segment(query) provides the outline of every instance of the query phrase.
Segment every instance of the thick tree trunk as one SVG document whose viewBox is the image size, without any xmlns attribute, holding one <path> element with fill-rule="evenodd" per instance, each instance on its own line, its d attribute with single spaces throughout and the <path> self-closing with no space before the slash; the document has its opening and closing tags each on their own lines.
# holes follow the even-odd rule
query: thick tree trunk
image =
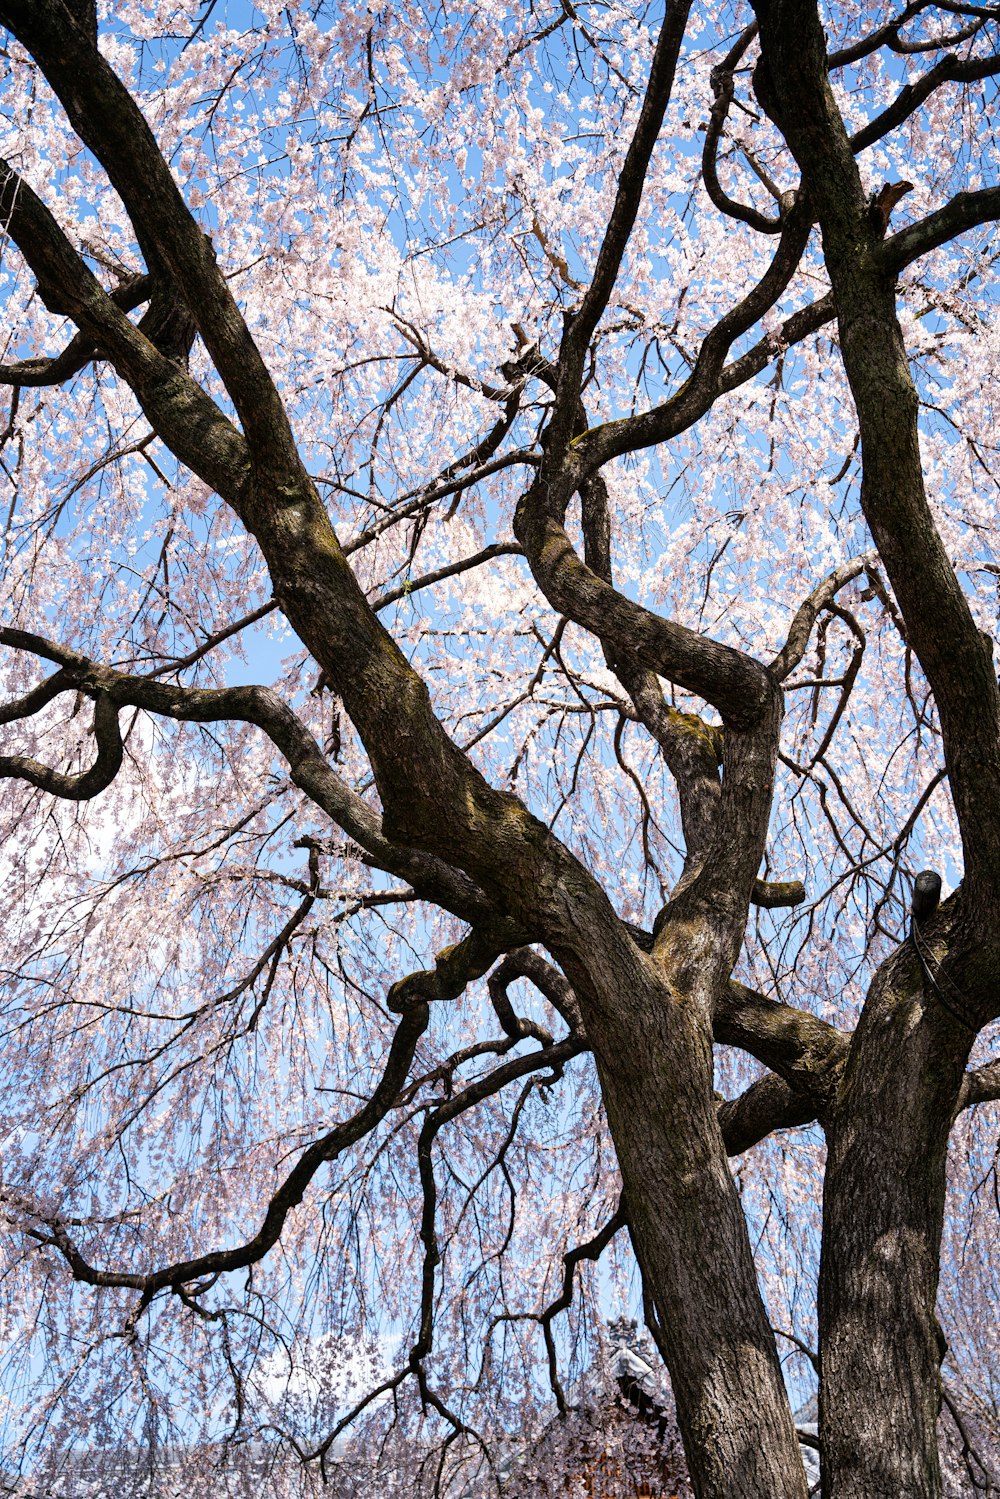
<svg viewBox="0 0 1000 1499">
<path fill-rule="evenodd" d="M 830 1141 L 826 1176 L 820 1298 L 822 1381 L 820 1419 L 824 1458 L 824 1499 L 939 1499 L 941 1486 L 936 1426 L 940 1402 L 940 1344 L 935 1309 L 946 1184 L 947 1142 L 972 1035 L 925 988 L 916 952 L 908 943 L 879 970 L 855 1036 Z"/>
<path fill-rule="evenodd" d="M 699 1499 L 804 1499 L 807 1485 L 773 1337 L 761 1299 L 746 1224 L 717 1121 L 712 1068 L 710 1012 L 703 996 L 677 993 L 639 953 L 636 969 L 587 1023 L 623 1177 L 633 1239 L 660 1326 L 693 1484 Z"/>
<path fill-rule="evenodd" d="M 853 149 L 829 83 L 826 42 L 814 0 L 756 0 L 763 61 L 754 79 L 759 100 L 781 129 L 802 170 L 804 189 L 818 218 L 837 308 L 842 355 L 859 418 L 863 467 L 862 507 L 902 613 L 908 637 L 932 688 L 940 719 L 950 790 L 964 838 L 966 931 L 940 982 L 958 992 L 950 974 L 962 973 L 969 1025 L 954 1017 L 925 977 L 915 948 L 907 943 L 880 969 L 854 1037 L 829 1137 L 820 1304 L 825 1499 L 937 1499 L 941 1491 L 936 1425 L 940 1396 L 936 1298 L 948 1136 L 974 1031 L 988 1016 L 988 975 L 1000 846 L 995 824 L 1000 776 L 997 685 L 989 649 L 979 634 L 928 506 L 919 447 L 918 402 L 896 313 L 895 274 L 880 253 L 886 222 L 866 199 Z"/>
</svg>

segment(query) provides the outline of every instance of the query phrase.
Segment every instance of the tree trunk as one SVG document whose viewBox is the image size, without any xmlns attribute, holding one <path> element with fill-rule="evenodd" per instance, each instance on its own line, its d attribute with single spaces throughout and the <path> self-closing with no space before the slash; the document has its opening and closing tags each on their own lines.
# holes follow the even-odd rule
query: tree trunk
<svg viewBox="0 0 1000 1499">
<path fill-rule="evenodd" d="M 856 1031 L 829 1135 L 820 1295 L 824 1495 L 834 1499 L 938 1499 L 941 1489 L 936 1423 L 940 1399 L 940 1357 L 935 1310 L 949 1133 L 976 1024 L 985 1022 L 983 947 L 991 945 L 1000 848 L 995 825 L 999 781 L 997 685 L 989 650 L 979 635 L 927 502 L 919 445 L 918 401 L 896 312 L 895 273 L 881 255 L 886 222 L 865 196 L 852 145 L 829 82 L 826 43 L 815 0 L 753 0 L 760 23 L 762 62 L 754 79 L 759 100 L 780 127 L 802 170 L 804 188 L 822 229 L 824 253 L 836 301 L 842 356 L 858 414 L 863 468 L 861 504 L 902 614 L 908 638 L 935 696 L 953 803 L 964 835 L 966 931 L 945 975 L 935 959 L 941 984 L 957 993 L 953 974 L 964 971 L 970 1024 L 951 1015 L 938 985 L 928 983 L 915 947 L 907 942 L 880 968 Z"/>
<path fill-rule="evenodd" d="M 713 1086 L 710 1009 L 704 995 L 677 992 L 638 951 L 636 968 L 596 1012 L 590 1006 L 585 1017 L 622 1172 L 634 1245 L 657 1313 L 694 1489 L 700 1499 L 806 1499 L 804 1470 L 773 1337 L 761 1298 L 744 1216 L 719 1128 Z"/>
<path fill-rule="evenodd" d="M 941 1483 L 936 1423 L 940 1404 L 940 1337 L 935 1311 L 946 1184 L 947 1143 L 972 1036 L 925 987 L 915 948 L 907 944 L 879 969 L 854 1039 L 830 1141 L 825 1186 L 820 1302 L 822 1384 L 820 1410 L 826 1499 L 940 1499 Z"/>
</svg>

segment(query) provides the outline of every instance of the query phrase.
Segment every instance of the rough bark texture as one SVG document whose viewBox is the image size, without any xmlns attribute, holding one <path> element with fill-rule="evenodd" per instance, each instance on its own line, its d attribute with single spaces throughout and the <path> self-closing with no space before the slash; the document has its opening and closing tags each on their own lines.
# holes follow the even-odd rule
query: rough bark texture
<svg viewBox="0 0 1000 1499">
<path fill-rule="evenodd" d="M 936 956 L 936 982 L 908 944 L 879 970 L 852 1043 L 829 1132 L 821 1287 L 821 1435 L 824 1453 L 824 1493 L 835 1499 L 941 1494 L 936 1424 L 940 1405 L 940 1359 L 935 1308 L 945 1189 L 945 1153 L 972 1038 L 994 1003 L 984 971 L 995 964 L 993 926 L 985 916 L 997 890 L 1000 706 L 990 647 L 978 633 L 930 512 L 925 493 L 917 424 L 918 404 L 895 308 L 895 273 L 880 256 L 886 219 L 866 202 L 850 142 L 830 88 L 824 35 L 813 0 L 759 0 L 762 61 L 754 78 L 758 97 L 782 130 L 803 171 L 803 189 L 817 214 L 836 302 L 843 358 L 858 412 L 863 460 L 862 506 L 915 650 L 938 702 L 950 782 L 965 845 L 966 881 Z M 959 996 L 964 1020 L 944 1007 L 941 985 Z"/>
<path fill-rule="evenodd" d="M 944 1202 L 947 1142 L 971 1037 L 925 990 L 915 950 L 904 948 L 879 970 L 851 1048 L 829 1143 L 824 1208 L 824 1244 L 820 1290 L 823 1374 L 820 1417 L 826 1490 L 837 1498 L 940 1495 L 937 1423 L 940 1407 L 940 1346 L 935 1311 Z"/>
<path fill-rule="evenodd" d="M 621 985 L 630 1000 L 626 1012 L 588 1024 L 622 1172 L 633 1239 L 645 1279 L 653 1294 L 695 1491 L 706 1496 L 765 1494 L 805 1496 L 804 1474 L 772 1335 L 759 1295 L 745 1219 L 728 1167 L 712 1091 L 712 1061 L 704 994 L 651 982 Z"/>
<path fill-rule="evenodd" d="M 928 508 L 921 469 L 916 399 L 894 305 L 899 267 L 1000 207 L 995 192 L 966 195 L 920 227 L 885 241 L 886 218 L 870 210 L 828 79 L 829 61 L 814 0 L 757 0 L 761 53 L 756 90 L 802 168 L 802 189 L 756 226 L 778 238 L 767 274 L 706 337 L 683 389 L 656 410 L 590 431 L 580 394 L 589 346 L 615 284 L 667 104 L 689 10 L 671 0 L 601 256 L 578 312 L 567 315 L 559 358 L 539 374 L 552 397 L 537 477 L 518 505 L 515 533 L 540 590 L 554 610 L 594 634 L 676 781 L 686 845 L 684 873 L 650 935 L 629 930 L 592 874 L 517 798 L 490 785 L 435 718 L 427 688 L 367 602 L 296 448 L 285 408 L 219 267 L 136 106 L 95 47 L 92 4 L 10 0 L 0 18 L 31 53 L 127 207 L 149 274 L 116 294 L 105 292 L 43 203 L 9 166 L 0 168 L 0 210 L 49 307 L 70 316 L 79 331 L 62 356 L 8 368 L 9 384 L 65 380 L 99 352 L 131 387 L 157 435 L 230 506 L 261 546 L 279 606 L 341 700 L 369 755 L 383 811 L 381 818 L 341 781 L 294 713 L 261 688 L 200 692 L 118 672 L 21 631 L 3 631 L 0 643 L 55 662 L 57 675 L 0 714 L 9 723 L 73 689 L 95 701 L 96 763 L 74 778 L 18 755 L 0 759 L 0 772 L 63 798 L 86 799 L 110 783 L 123 761 L 117 714 L 125 706 L 199 723 L 226 716 L 258 725 L 286 759 L 292 780 L 378 864 L 473 928 L 435 967 L 395 984 L 388 1003 L 402 1018 L 381 1084 L 353 1119 L 307 1148 L 270 1205 L 260 1234 L 223 1263 L 210 1255 L 137 1276 L 89 1266 L 61 1228 L 40 1242 L 57 1247 L 76 1279 L 153 1294 L 210 1272 L 254 1263 L 274 1242 L 319 1165 L 382 1119 L 402 1090 L 431 999 L 450 999 L 507 953 L 490 989 L 507 1037 L 535 1035 L 551 1065 L 592 1049 L 623 1176 L 630 1227 L 672 1379 L 692 1478 L 699 1499 L 805 1499 L 805 1474 L 728 1157 L 775 1129 L 819 1119 L 829 1135 L 821 1293 L 823 1493 L 830 1499 L 938 1499 L 939 1349 L 934 1312 L 949 1130 L 957 1109 L 1000 1086 L 964 1070 L 974 1033 L 993 1015 L 998 938 L 991 918 L 1000 890 L 1000 696 L 988 647 L 979 635 Z M 728 352 L 788 287 L 817 218 L 834 292 L 785 323 L 785 337 L 801 338 L 835 316 L 861 429 L 864 513 L 941 716 L 947 769 L 966 848 L 963 892 L 919 928 L 918 941 L 905 943 L 882 965 L 853 1036 L 732 982 L 751 904 L 796 903 L 802 886 L 761 882 L 782 716 L 782 683 L 801 660 L 819 612 L 874 556 L 848 563 L 801 605 L 785 648 L 770 666 L 641 606 L 614 586 L 603 462 L 683 432 L 726 390 L 765 367 L 767 340 L 727 366 Z M 503 987 L 515 971 L 548 988 L 572 1033 L 558 1046 L 514 1017 Z M 741 1098 L 721 1105 L 713 1092 L 712 1041 L 743 1047 L 771 1070 Z M 232 401 L 241 431 L 186 373 L 185 360 L 196 325 Z M 748 29 L 717 84 L 709 157 L 719 139 L 736 64 L 754 39 Z M 434 1257 L 433 1206 L 425 1230 L 428 1295 L 414 1370 L 429 1347 Z M 668 706 L 660 678 L 699 696 L 723 725 Z M 567 532 L 566 511 L 576 494 L 583 500 L 584 556 Z M 553 977 L 530 943 L 543 943 L 563 971 Z M 150 310 L 138 325 L 127 315 L 147 298 Z M 430 1178 L 431 1121 L 421 1156 Z"/>
</svg>

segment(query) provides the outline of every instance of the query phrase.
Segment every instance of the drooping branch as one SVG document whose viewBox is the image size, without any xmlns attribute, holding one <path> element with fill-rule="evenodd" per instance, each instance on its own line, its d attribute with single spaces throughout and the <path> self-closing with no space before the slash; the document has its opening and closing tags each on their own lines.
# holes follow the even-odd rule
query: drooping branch
<svg viewBox="0 0 1000 1499">
<path fill-rule="evenodd" d="M 29 757 L 0 755 L 0 778 L 19 779 L 61 799 L 75 801 L 89 800 L 98 795 L 111 785 L 122 765 L 124 750 L 118 719 L 120 706 L 106 693 L 99 690 L 95 693 L 94 734 L 98 755 L 90 769 L 76 776 L 57 771 Z M 19 710 L 16 715 L 7 710 L 7 721 L 13 717 L 23 717 L 26 702 L 33 701 L 32 712 L 56 695 L 46 691 L 48 684 L 44 685 L 14 706 Z"/>
<path fill-rule="evenodd" d="M 525 947 L 511 951 L 489 977 L 488 987 L 491 1003 L 505 1033 L 515 1039 L 533 1037 L 545 1045 L 553 1040 L 544 1029 L 514 1013 L 508 994 L 509 986 L 519 978 L 526 978 L 539 990 L 570 1028 L 571 1032 L 585 1039 L 585 1032 L 578 1002 L 571 986 L 562 974 L 531 948 Z"/>
<path fill-rule="evenodd" d="M 553 1319 L 572 1305 L 576 1267 L 584 1260 L 597 1262 L 618 1232 L 627 1225 L 628 1219 L 624 1199 L 621 1195 L 616 1211 L 591 1238 L 565 1252 L 563 1256 L 563 1279 L 560 1292 L 537 1317 L 542 1328 L 546 1349 L 550 1385 L 560 1414 L 565 1415 L 568 1409 L 564 1391 L 558 1372 L 558 1362 L 552 1327 Z"/>
<path fill-rule="evenodd" d="M 757 34 L 757 25 L 754 21 L 744 29 L 724 59 L 712 69 L 711 82 L 715 97 L 709 119 L 702 155 L 702 175 L 706 190 L 713 204 L 727 216 L 742 222 L 761 233 L 776 234 L 782 231 L 781 215 L 771 218 L 751 206 L 739 203 L 726 193 L 719 182 L 717 158 L 719 146 L 734 94 L 736 69 Z"/>
<path fill-rule="evenodd" d="M 64 383 L 93 360 L 101 356 L 96 344 L 84 335 L 77 333 L 63 351 L 55 356 L 34 358 L 0 365 L 0 384 L 13 386 L 36 387 L 54 386 Z M 132 311 L 148 299 L 153 287 L 152 278 L 147 275 L 134 278 L 111 291 L 109 295 L 114 304 L 124 312 Z"/>
<path fill-rule="evenodd" d="M 423 1250 L 417 1335 L 407 1351 L 405 1367 L 368 1391 L 334 1426 L 310 1452 L 300 1454 L 307 1460 L 323 1460 L 340 1434 L 379 1396 L 396 1389 L 408 1376 L 416 1379 L 423 1402 L 435 1408 L 456 1430 L 465 1429 L 429 1388 L 425 1361 L 433 1349 L 436 1271 L 442 1260 L 437 1227 L 438 1190 L 433 1165 L 433 1150 L 439 1134 L 445 1126 L 520 1079 L 528 1077 L 513 1110 L 511 1123 L 492 1166 L 501 1163 L 515 1136 L 524 1105 L 531 1091 L 545 1080 L 538 1075 L 549 1071 L 551 1081 L 561 1074 L 568 1060 L 586 1049 L 581 1039 L 568 1037 L 559 1042 L 543 1044 L 541 1048 L 507 1062 L 476 1079 L 427 1115 L 417 1140 L 417 1161 L 422 1197 L 419 1235 Z M 504 1046 L 514 1045 L 519 1038 L 509 1037 Z M 438 1080 L 437 1071 L 423 1081 Z"/>
<path fill-rule="evenodd" d="M 873 550 L 845 561 L 822 580 L 797 609 L 790 626 L 785 644 L 769 665 L 779 681 L 785 681 L 802 661 L 808 646 L 812 631 L 820 614 L 833 600 L 841 589 L 875 565 L 879 555 Z"/>
<path fill-rule="evenodd" d="M 418 1001 L 406 1009 L 394 1034 L 382 1076 L 367 1102 L 350 1118 L 332 1128 L 304 1150 L 268 1203 L 256 1235 L 237 1247 L 211 1251 L 144 1273 L 97 1268 L 88 1262 L 59 1220 L 41 1220 L 44 1226 L 25 1230 L 38 1242 L 56 1249 L 66 1262 L 75 1280 L 97 1287 L 115 1287 L 139 1291 L 146 1304 L 161 1291 L 178 1288 L 231 1271 L 246 1268 L 258 1262 L 277 1243 L 289 1214 L 300 1202 L 319 1169 L 369 1134 L 392 1108 L 405 1081 L 419 1040 L 429 1021 L 428 1003 Z"/>
<path fill-rule="evenodd" d="M 63 692 L 74 689 L 75 685 L 72 675 L 60 670 L 44 680 L 19 699 L 13 700 L 0 706 L 0 724 L 7 724 L 30 717 L 40 712 L 51 702 Z M 7 644 L 7 640 L 0 636 L 0 643 Z M 46 659 L 52 659 L 50 654 Z"/>
<path fill-rule="evenodd" d="M 385 836 L 380 815 L 333 770 L 314 738 L 290 708 L 271 689 L 255 686 L 220 689 L 197 689 L 168 684 L 151 677 L 132 676 L 92 662 L 75 651 L 28 632 L 1 629 L 0 643 L 58 663 L 60 670 L 27 695 L 0 712 L 0 721 L 10 721 L 41 709 L 59 693 L 70 690 L 85 692 L 109 705 L 104 714 L 129 705 L 178 722 L 211 723 L 225 720 L 250 723 L 262 730 L 285 758 L 293 781 L 354 841 L 375 865 L 408 881 L 417 893 L 474 924 L 497 921 L 497 911 L 469 878 L 432 856 L 393 842 Z M 511 928 L 509 945 L 517 945 L 517 932 Z M 111 767 L 106 754 L 101 766 Z M 14 768 L 6 774 L 21 774 Z"/>
<path fill-rule="evenodd" d="M 560 1075 L 567 1062 L 587 1049 L 583 1037 L 571 1035 L 503 1063 L 492 1071 L 472 1081 L 452 1097 L 429 1112 L 418 1137 L 417 1158 L 423 1196 L 420 1235 L 424 1248 L 422 1272 L 420 1329 L 417 1340 L 410 1351 L 411 1366 L 423 1361 L 432 1348 L 435 1271 L 441 1260 L 436 1227 L 437 1188 L 433 1169 L 432 1152 L 437 1137 L 445 1126 L 490 1097 L 494 1097 L 512 1082 L 541 1070 L 551 1070 L 554 1076 Z"/>
</svg>

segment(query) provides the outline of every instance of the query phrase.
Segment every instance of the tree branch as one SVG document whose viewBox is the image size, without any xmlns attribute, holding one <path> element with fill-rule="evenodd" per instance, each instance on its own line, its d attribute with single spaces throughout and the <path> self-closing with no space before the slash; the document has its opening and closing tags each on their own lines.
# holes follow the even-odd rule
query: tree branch
<svg viewBox="0 0 1000 1499">
<path fill-rule="evenodd" d="M 956 1113 L 982 1103 L 1000 1100 L 1000 1058 L 966 1072 L 957 1106 Z"/>
<path fill-rule="evenodd" d="M 22 780 L 60 799 L 79 801 L 91 799 L 109 787 L 123 764 L 124 748 L 118 721 L 119 705 L 104 691 L 95 692 L 94 735 L 97 746 L 97 757 L 91 769 L 77 775 L 70 775 L 56 771 L 28 757 L 0 755 L 0 777 Z M 13 706 L 21 710 L 27 701 L 34 700 L 33 711 L 56 695 L 47 691 L 48 683 Z M 0 722 L 26 716 L 23 711 L 11 713 L 9 706 L 5 715 L 0 715 Z"/>
<path fill-rule="evenodd" d="M 507 992 L 511 984 L 521 977 L 529 980 L 555 1009 L 573 1033 L 585 1040 L 585 1031 L 577 1000 L 571 986 L 562 974 L 531 948 L 523 947 L 510 952 L 490 976 L 488 986 L 491 1003 L 505 1033 L 512 1038 L 520 1039 L 532 1036 L 543 1045 L 552 1045 L 552 1037 L 541 1027 L 516 1015 L 513 1010 Z"/>
<path fill-rule="evenodd" d="M 1000 70 L 1000 58 L 995 55 L 990 57 L 960 59 L 953 54 L 948 54 L 935 64 L 918 80 L 904 86 L 895 100 L 885 111 L 851 137 L 850 144 L 853 151 L 859 153 L 905 122 L 936 89 L 949 82 L 972 82 L 996 75 Z"/>
<path fill-rule="evenodd" d="M 42 387 L 62 384 L 85 367 L 88 362 L 101 357 L 99 347 L 84 334 L 78 332 L 60 354 L 50 357 L 41 357 L 0 365 L 0 384 L 27 387 Z M 153 286 L 153 278 L 147 275 L 134 278 L 108 293 L 112 302 L 125 313 L 131 311 L 150 298 Z"/>
<path fill-rule="evenodd" d="M 0 216 L 38 281 L 39 293 L 49 310 L 72 318 L 88 341 L 100 349 L 133 389 L 154 429 L 183 463 L 226 498 L 237 499 L 248 469 L 249 455 L 245 440 L 200 386 L 173 360 L 162 353 L 126 315 L 96 279 L 43 202 L 6 162 L 0 159 Z"/>
<path fill-rule="evenodd" d="M 712 1031 L 717 1042 L 738 1047 L 753 1056 L 781 1078 L 800 1099 L 809 1102 L 815 1116 L 822 1118 L 828 1113 L 850 1047 L 851 1035 L 801 1009 L 770 999 L 732 980 L 719 996 Z"/>
<path fill-rule="evenodd" d="M 628 1224 L 627 1212 L 622 1194 L 615 1212 L 595 1235 L 585 1242 L 570 1249 L 563 1256 L 563 1279 L 560 1293 L 539 1315 L 538 1320 L 543 1332 L 547 1354 L 550 1384 L 560 1414 L 565 1415 L 568 1409 L 563 1388 L 558 1375 L 558 1364 L 551 1324 L 557 1315 L 572 1305 L 576 1266 L 583 1260 L 597 1261 L 619 1231 Z"/>
<path fill-rule="evenodd" d="M 0 7 L 0 19 L 36 59 L 62 104 L 76 132 L 101 163 L 128 212 L 148 266 L 162 264 L 192 310 L 199 329 L 237 411 L 254 462 L 263 473 L 297 471 L 299 458 L 283 403 L 218 266 L 210 241 L 194 220 L 139 108 L 98 50 L 89 29 L 76 23 L 60 0 L 6 0 Z"/>
<path fill-rule="evenodd" d="M 897 273 L 922 256 L 931 252 L 972 228 L 1000 218 L 1000 187 L 994 186 L 976 191 L 959 193 L 946 204 L 920 221 L 910 225 L 883 241 L 876 253 L 883 266 Z"/>
<path fill-rule="evenodd" d="M 88 1262 L 59 1221 L 48 1222 L 44 1230 L 28 1229 L 29 1236 L 58 1250 L 69 1267 L 74 1279 L 90 1285 L 138 1290 L 146 1304 L 163 1289 L 175 1290 L 202 1278 L 248 1267 L 258 1262 L 277 1243 L 289 1212 L 301 1202 L 306 1190 L 319 1168 L 370 1133 L 392 1108 L 406 1078 L 418 1042 L 429 1021 L 428 1004 L 418 1001 L 404 1013 L 393 1037 L 383 1074 L 367 1103 L 350 1118 L 334 1127 L 304 1150 L 268 1204 L 259 1231 L 242 1245 L 226 1250 L 215 1250 L 144 1273 L 97 1269 Z"/>
<path fill-rule="evenodd" d="M 715 97 L 711 112 L 702 155 L 702 175 L 706 190 L 713 204 L 725 215 L 745 223 L 759 232 L 770 234 L 781 233 L 781 215 L 771 219 L 752 207 L 739 203 L 726 194 L 719 181 L 717 159 L 719 145 L 734 93 L 734 71 L 757 34 L 757 26 L 755 21 L 745 28 L 725 58 L 711 70 L 711 83 Z"/>
<path fill-rule="evenodd" d="M 741 1154 L 777 1131 L 804 1126 L 817 1119 L 817 1111 L 812 1101 L 772 1072 L 756 1081 L 735 1100 L 721 1102 L 718 1108 L 718 1117 L 727 1153 L 731 1157 Z"/>
<path fill-rule="evenodd" d="M 831 603 L 841 589 L 878 562 L 878 553 L 871 550 L 843 563 L 818 584 L 798 608 L 791 623 L 785 645 L 770 664 L 770 668 L 779 681 L 785 681 L 801 662 L 807 649 L 812 630 L 820 613 Z"/>
<path fill-rule="evenodd" d="M 94 663 L 76 652 L 28 632 L 0 628 L 0 643 L 56 662 L 61 670 L 0 714 L 0 723 L 36 710 L 62 691 L 77 690 L 114 705 L 115 714 L 124 705 L 176 720 L 205 723 L 230 720 L 250 723 L 261 729 L 286 759 L 292 780 L 363 850 L 375 865 L 408 881 L 421 898 L 433 900 L 472 924 L 498 922 L 496 909 L 468 877 L 431 855 L 392 842 L 385 836 L 380 816 L 333 771 L 317 743 L 295 714 L 271 689 L 253 686 L 218 689 L 199 689 L 166 684 L 151 677 L 134 677 Z M 523 935 L 511 927 L 507 946 L 518 946 Z"/>
<path fill-rule="evenodd" d="M 811 212 L 801 195 L 783 218 L 781 235 L 772 260 L 759 282 L 710 330 L 701 343 L 692 373 L 670 399 L 646 412 L 613 420 L 582 434 L 573 441 L 572 450 L 584 473 L 592 472 L 612 458 L 671 439 L 694 424 L 717 400 L 726 358 L 734 342 L 754 326 L 774 306 L 789 284 L 808 242 L 812 224 Z M 771 358 L 779 341 L 772 335 L 768 340 Z"/>
<path fill-rule="evenodd" d="M 675 72 L 690 9 L 690 0 L 667 0 L 664 19 L 653 57 L 639 118 L 618 178 L 616 196 L 592 278 L 577 312 L 568 316 L 557 362 L 558 380 L 556 400 L 550 426 L 551 439 L 558 448 L 569 442 L 586 354 L 594 330 L 609 301 L 636 218 L 643 193 L 648 167 L 670 98 Z"/>
<path fill-rule="evenodd" d="M 493 543 L 472 556 L 441 567 L 395 587 L 373 600 L 371 606 L 374 612 L 378 612 L 402 598 L 407 598 L 423 589 L 445 579 L 456 576 L 483 565 L 500 556 L 523 556 L 522 548 L 515 543 Z"/>
<path fill-rule="evenodd" d="M 933 692 L 940 718 L 950 785 L 963 841 L 968 893 L 979 905 L 979 932 L 996 932 L 994 913 L 1000 894 L 1000 699 L 991 643 L 980 634 L 931 512 L 925 488 L 918 430 L 919 405 L 897 316 L 893 273 L 886 267 L 882 245 L 884 225 L 870 212 L 849 138 L 829 84 L 821 25 L 803 0 L 756 0 L 763 54 L 754 77 L 758 98 L 782 131 L 803 172 L 803 182 L 823 228 L 825 255 L 837 303 L 842 356 L 858 413 L 862 458 L 861 504 L 906 624 L 909 638 Z M 1000 58 L 992 57 L 987 70 L 946 58 L 923 79 L 921 99 L 942 79 L 1000 71 Z M 971 210 L 965 201 L 947 207 L 953 224 Z M 932 245 L 941 225 L 922 230 L 923 244 Z M 903 239 L 903 249 L 916 251 L 920 236 Z M 917 99 L 911 88 L 899 98 Z"/>
</svg>

